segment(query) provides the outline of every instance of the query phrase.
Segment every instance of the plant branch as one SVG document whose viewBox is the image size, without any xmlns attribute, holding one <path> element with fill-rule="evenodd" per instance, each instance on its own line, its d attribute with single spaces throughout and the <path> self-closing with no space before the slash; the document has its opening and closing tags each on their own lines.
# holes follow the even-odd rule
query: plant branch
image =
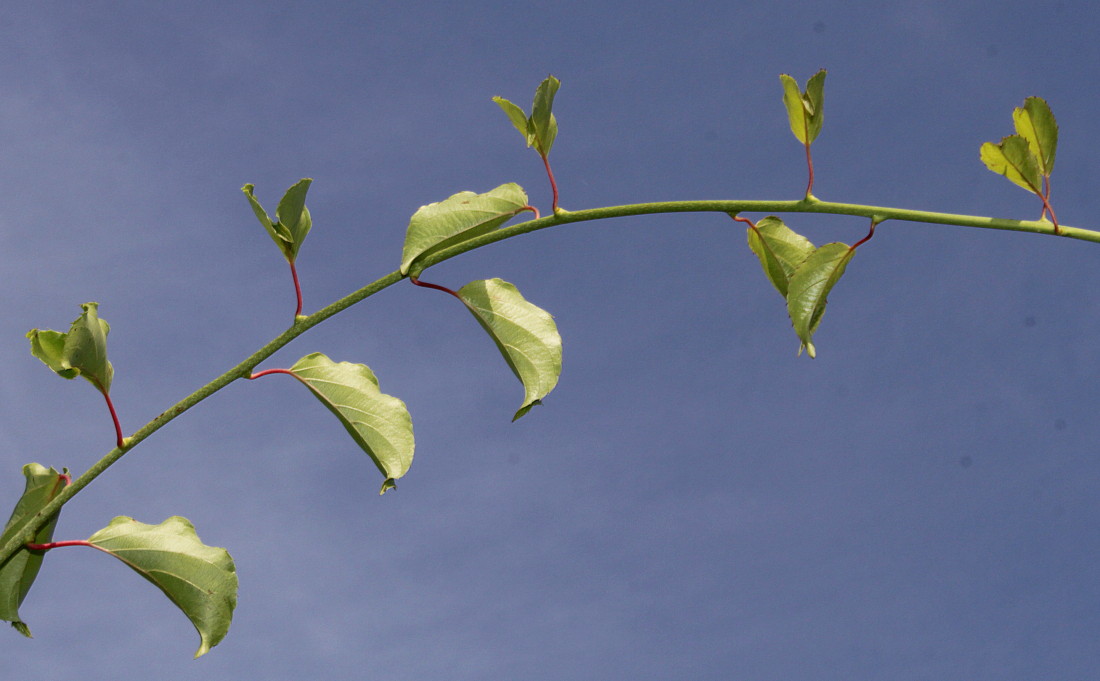
<svg viewBox="0 0 1100 681">
<path fill-rule="evenodd" d="M 795 201 L 737 200 L 688 201 L 633 204 L 576 211 L 559 210 L 556 214 L 502 228 L 430 255 L 420 263 L 422 269 L 496 242 L 543 229 L 572 223 L 651 214 L 716 212 L 728 214 L 741 212 L 838 214 L 871 218 L 878 223 L 888 220 L 929 223 L 1054 235 L 1100 243 L 1100 232 L 1064 226 L 1056 227 L 1049 221 L 1016 220 L 822 201 L 813 198 Z M 184 412 L 237 379 L 252 377 L 256 366 L 311 328 L 355 304 L 406 278 L 398 271 L 394 271 L 308 315 L 297 317 L 293 325 L 236 365 L 183 399 L 135 432 L 124 445 L 110 451 L 64 489 L 0 549 L 0 567 L 32 540 L 36 532 L 74 496 L 98 477 L 135 446 Z"/>
</svg>

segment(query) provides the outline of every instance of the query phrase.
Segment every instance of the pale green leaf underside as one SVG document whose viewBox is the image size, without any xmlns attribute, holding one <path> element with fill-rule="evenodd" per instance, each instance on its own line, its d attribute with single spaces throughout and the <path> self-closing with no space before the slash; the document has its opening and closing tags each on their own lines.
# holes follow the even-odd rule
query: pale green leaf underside
<svg viewBox="0 0 1100 681">
<path fill-rule="evenodd" d="M 756 223 L 756 229 L 749 227 L 747 231 L 748 242 L 751 250 L 755 253 L 760 261 L 765 274 L 782 296 L 787 296 L 790 277 L 797 268 L 815 249 L 814 244 L 803 236 L 789 229 L 777 216 L 767 216 Z"/>
<path fill-rule="evenodd" d="M 410 272 L 415 261 L 449 247 L 492 231 L 524 209 L 528 204 L 528 198 L 523 189 L 515 183 L 507 183 L 482 194 L 466 191 L 458 193 L 442 201 L 422 206 L 412 217 L 409 224 L 403 249 L 400 271 L 404 275 Z"/>
<path fill-rule="evenodd" d="M 385 477 L 382 492 L 394 486 L 393 481 L 403 476 L 411 466 L 414 450 L 414 438 L 411 418 L 405 404 L 400 399 L 382 393 L 374 373 L 365 365 L 345 362 L 335 363 L 322 353 L 313 353 L 300 359 L 290 369 L 340 421 L 357 444 L 368 454 Z"/>
<path fill-rule="evenodd" d="M 1003 138 L 999 144 L 987 142 L 980 147 L 980 158 L 990 170 L 1003 176 L 1024 189 L 1041 196 L 1042 192 L 1042 181 L 1038 163 L 1026 139 L 1018 134 Z"/>
<path fill-rule="evenodd" d="M 89 537 L 88 542 L 97 548 L 116 557 L 155 585 L 184 612 L 198 631 L 201 641 L 195 657 L 203 655 L 224 638 L 228 631 L 237 599 L 238 581 L 233 560 L 225 549 L 202 544 L 191 523 L 185 518 L 174 516 L 157 525 L 148 525 L 124 516 L 113 518 L 108 526 Z"/>
<path fill-rule="evenodd" d="M 492 338 L 509 366 L 522 383 L 525 390 L 524 402 L 514 416 L 513 421 L 523 416 L 555 387 L 561 371 L 562 341 L 552 317 L 549 313 L 525 300 L 515 286 L 498 278 L 471 282 L 459 290 L 458 294 L 471 312 Z"/>
<path fill-rule="evenodd" d="M 30 341 L 32 354 L 63 378 L 72 379 L 82 375 L 103 393 L 109 393 L 114 374 L 113 367 L 107 358 L 107 336 L 110 330 L 108 323 L 98 317 L 98 303 L 90 302 L 82 305 L 83 314 L 71 324 L 69 332 L 65 333 L 49 330 L 32 329 L 26 336 Z"/>
<path fill-rule="evenodd" d="M 30 637 L 30 630 L 20 617 L 18 609 L 35 580 L 44 556 L 44 552 L 22 549 L 0 568 L 0 619 L 11 622 L 13 627 L 25 636 Z M 54 468 L 46 468 L 36 463 L 23 466 L 23 473 L 26 479 L 24 492 L 17 503 L 0 539 L 0 544 L 5 544 L 13 537 L 22 532 L 28 523 L 34 519 L 34 515 L 56 496 L 64 486 L 66 480 Z M 58 519 L 56 515 L 34 535 L 33 543 L 50 543 Z"/>
<path fill-rule="evenodd" d="M 846 244 L 840 243 L 831 243 L 822 246 L 814 251 L 795 271 L 790 278 L 787 300 L 789 314 L 795 331 L 801 341 L 799 352 L 805 349 L 811 358 L 816 357 L 816 349 L 812 342 L 812 338 L 818 327 L 826 307 L 828 295 L 843 274 L 855 251 Z"/>
<path fill-rule="evenodd" d="M 1035 158 L 1040 174 L 1049 177 L 1053 169 L 1056 152 L 1058 133 L 1058 127 L 1051 111 L 1044 99 L 1037 97 L 1028 97 L 1025 101 L 1024 106 L 1014 109 L 1013 116 L 1016 132 L 1027 141 L 1031 152 Z"/>
</svg>

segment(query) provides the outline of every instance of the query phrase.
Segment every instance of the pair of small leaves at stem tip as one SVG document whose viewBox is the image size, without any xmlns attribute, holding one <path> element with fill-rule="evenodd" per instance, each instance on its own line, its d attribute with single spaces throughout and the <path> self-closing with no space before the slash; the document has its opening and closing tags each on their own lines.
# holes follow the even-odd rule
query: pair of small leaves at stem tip
<svg viewBox="0 0 1100 681">
<path fill-rule="evenodd" d="M 67 333 L 50 330 L 31 329 L 26 336 L 30 341 L 32 354 L 63 378 L 70 379 L 82 376 L 94 385 L 102 393 L 109 394 L 115 370 L 107 358 L 107 336 L 110 330 L 109 324 L 98 317 L 98 302 L 82 303 L 82 313 L 71 325 Z"/>
<path fill-rule="evenodd" d="M 800 342 L 799 354 L 804 348 L 812 359 L 816 357 L 816 348 L 812 341 L 826 308 L 828 295 L 844 273 L 856 249 L 843 243 L 836 242 L 817 247 L 806 238 L 790 229 L 778 217 L 768 216 L 749 226 L 747 233 L 749 247 L 758 258 L 766 276 L 780 294 L 785 298 L 790 319 Z"/>
<path fill-rule="evenodd" d="M 557 135 L 557 123 L 552 111 L 554 97 L 560 86 L 560 81 L 552 75 L 542 81 L 536 90 L 530 116 L 519 106 L 500 96 L 493 97 L 493 101 L 497 103 L 515 127 L 524 138 L 528 147 L 533 147 L 545 159 L 549 154 Z"/>
<path fill-rule="evenodd" d="M 821 69 L 807 81 L 806 90 L 800 90 L 798 83 L 789 75 L 781 73 L 780 78 L 784 93 L 783 98 L 788 115 L 791 131 L 802 144 L 809 146 L 820 133 L 823 121 L 823 90 L 826 70 Z"/>
<path fill-rule="evenodd" d="M 1054 166 L 1058 137 L 1058 125 L 1046 101 L 1038 97 L 1027 97 L 1022 107 L 1014 108 L 1013 119 L 1016 134 L 1004 137 L 999 143 L 985 142 L 980 149 L 980 158 L 990 170 L 1005 177 L 1013 183 L 1038 196 L 1044 202 L 1043 217 L 1047 212 L 1049 205 L 1050 177 Z M 1052 213 L 1052 221 L 1056 222 Z"/>
<path fill-rule="evenodd" d="M 121 515 L 83 542 L 74 543 L 98 549 L 115 557 L 160 589 L 190 620 L 200 635 L 200 645 L 195 656 L 202 656 L 227 635 L 237 600 L 238 582 L 232 558 L 225 549 L 203 545 L 189 520 L 175 515 L 158 525 L 148 525 Z M 24 465 L 25 488 L 0 538 L 4 544 L 22 533 L 35 517 L 69 482 L 69 475 L 35 463 Z M 23 548 L 0 568 L 0 619 L 9 621 L 16 630 L 29 637 L 31 632 L 17 611 L 33 584 L 47 551 Z M 56 514 L 34 534 L 32 544 L 39 545 L 51 543 L 58 518 Z"/>
<path fill-rule="evenodd" d="M 294 263 L 300 248 L 312 226 L 311 215 L 305 204 L 306 195 L 312 182 L 311 178 L 303 178 L 289 188 L 279 202 L 274 221 L 253 195 L 254 184 L 247 184 L 242 187 L 242 191 L 246 196 L 258 220 L 289 263 Z"/>
</svg>

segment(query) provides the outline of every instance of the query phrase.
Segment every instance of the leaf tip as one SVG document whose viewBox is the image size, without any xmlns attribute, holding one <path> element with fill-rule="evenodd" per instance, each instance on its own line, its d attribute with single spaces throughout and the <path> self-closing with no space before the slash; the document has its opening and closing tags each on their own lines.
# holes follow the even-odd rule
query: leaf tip
<svg viewBox="0 0 1100 681">
<path fill-rule="evenodd" d="M 380 496 L 384 494 L 391 489 L 396 489 L 396 484 L 394 478 L 387 478 L 383 483 L 379 492 Z"/>
<path fill-rule="evenodd" d="M 535 400 L 530 403 L 523 406 L 517 411 L 512 419 L 513 423 L 528 413 L 534 406 L 541 405 L 542 403 L 541 399 Z"/>
<path fill-rule="evenodd" d="M 24 622 L 20 621 L 12 621 L 10 624 L 17 632 L 28 638 L 33 638 L 28 626 Z"/>
</svg>

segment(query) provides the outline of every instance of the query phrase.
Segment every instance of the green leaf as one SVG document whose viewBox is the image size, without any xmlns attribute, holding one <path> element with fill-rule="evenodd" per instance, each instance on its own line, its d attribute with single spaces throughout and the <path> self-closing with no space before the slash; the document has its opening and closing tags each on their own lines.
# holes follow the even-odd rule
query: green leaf
<svg viewBox="0 0 1100 681">
<path fill-rule="evenodd" d="M 423 206 L 414 213 L 408 226 L 403 251 L 400 271 L 403 275 L 409 273 L 415 261 L 449 247 L 492 231 L 526 208 L 529 202 L 524 190 L 515 183 L 507 183 L 483 194 L 466 191 L 458 193 L 443 201 Z"/>
<path fill-rule="evenodd" d="M 1046 101 L 1038 97 L 1027 97 L 1023 107 L 1014 109 L 1013 115 L 1014 123 L 1017 134 L 1027 140 L 1031 153 L 1035 157 L 1040 174 L 1049 177 L 1053 169 L 1057 145 L 1058 129 L 1055 119 Z"/>
<path fill-rule="evenodd" d="M 286 191 L 277 208 L 276 215 L 279 224 L 285 227 L 291 236 L 293 254 L 296 258 L 298 250 L 311 228 L 311 215 L 305 204 L 306 195 L 312 182 L 311 178 L 303 178 Z"/>
<path fill-rule="evenodd" d="M 93 534 L 87 541 L 96 548 L 116 557 L 159 588 L 188 617 L 199 633 L 201 641 L 195 657 L 203 655 L 224 638 L 228 631 L 237 599 L 238 581 L 233 560 L 224 548 L 206 546 L 200 541 L 190 521 L 178 516 L 172 516 L 159 525 L 149 525 L 121 515 L 113 519 L 107 527 Z"/>
<path fill-rule="evenodd" d="M 788 113 L 789 123 L 793 134 L 802 144 L 809 145 L 814 141 L 821 131 L 823 119 L 823 89 L 826 71 L 822 68 L 808 80 L 806 90 L 802 91 L 795 80 L 787 74 L 782 74 L 780 78 L 784 93 L 783 100 Z"/>
<path fill-rule="evenodd" d="M 747 233 L 749 247 L 758 256 L 765 274 L 782 296 L 787 296 L 790 277 L 797 268 L 815 249 L 814 244 L 801 235 L 788 228 L 777 216 L 767 216 L 756 223 L 756 230 L 749 226 Z"/>
<path fill-rule="evenodd" d="M 507 116 L 514 126 L 524 138 L 528 147 L 532 146 L 535 140 L 535 136 L 531 130 L 530 122 L 525 112 L 521 108 L 510 101 L 496 95 L 492 100 L 497 103 Z"/>
<path fill-rule="evenodd" d="M 827 304 L 827 296 L 843 274 L 855 251 L 846 244 L 840 243 L 830 243 L 817 248 L 795 271 L 790 279 L 787 298 L 789 314 L 796 333 L 802 342 L 798 353 L 805 349 L 811 358 L 816 357 L 816 351 L 812 338 L 819 325 Z"/>
<path fill-rule="evenodd" d="M 71 379 L 82 375 L 102 393 L 109 393 L 113 378 L 113 367 L 107 358 L 107 338 L 110 328 L 107 322 L 98 317 L 98 303 L 91 302 L 81 305 L 83 312 L 72 324 L 68 333 L 46 330 L 33 329 L 25 335 L 30 341 L 32 354 L 63 378 Z"/>
<path fill-rule="evenodd" d="M 557 123 L 552 111 L 553 100 L 560 86 L 560 80 L 549 75 L 538 87 L 535 94 L 531 115 L 528 117 L 524 110 L 510 101 L 498 96 L 492 98 L 501 108 L 515 127 L 524 137 L 528 147 L 534 146 L 543 157 L 549 154 L 557 135 Z"/>
<path fill-rule="evenodd" d="M 525 390 L 524 402 L 514 416 L 513 422 L 523 416 L 556 386 L 561 370 L 562 342 L 551 314 L 526 301 L 515 286 L 498 278 L 471 282 L 457 291 L 460 297 L 481 325 L 490 335 L 513 372 L 522 383 Z"/>
<path fill-rule="evenodd" d="M 0 544 L 4 544 L 23 532 L 39 511 L 55 497 L 68 483 L 68 477 L 52 468 L 46 468 L 36 463 L 24 465 L 25 489 L 0 537 Z M 25 636 L 30 637 L 30 630 L 20 617 L 18 610 L 36 577 L 44 556 L 44 552 L 21 549 L 0 567 L 0 619 L 10 622 L 15 629 Z M 56 513 L 34 536 L 32 543 L 41 544 L 51 542 L 58 517 Z"/>
<path fill-rule="evenodd" d="M 311 216 L 305 205 L 305 198 L 313 179 L 309 178 L 303 178 L 288 189 L 279 203 L 274 222 L 253 195 L 254 185 L 246 184 L 242 188 L 257 218 L 288 261 L 293 263 L 304 240 L 311 228 Z"/>
<path fill-rule="evenodd" d="M 1003 138 L 999 144 L 988 142 L 981 145 L 980 158 L 990 170 L 1003 176 L 1019 186 L 1042 197 L 1042 181 L 1037 158 L 1032 154 L 1028 141 L 1020 135 L 1014 135 Z"/>
<path fill-rule="evenodd" d="M 548 155 L 556 138 L 557 130 L 557 123 L 552 111 L 553 100 L 560 86 L 560 81 L 552 76 L 548 76 L 538 87 L 535 94 L 530 122 L 535 136 L 535 146 L 542 156 Z"/>
<path fill-rule="evenodd" d="M 385 477 L 380 494 L 395 486 L 394 481 L 407 473 L 413 459 L 414 441 L 411 418 L 404 403 L 398 398 L 381 393 L 377 379 L 372 371 L 365 365 L 345 362 L 335 363 L 322 353 L 312 353 L 302 358 L 288 370 L 306 385 L 315 395 L 340 421 L 357 444 L 368 454 Z"/>
</svg>

